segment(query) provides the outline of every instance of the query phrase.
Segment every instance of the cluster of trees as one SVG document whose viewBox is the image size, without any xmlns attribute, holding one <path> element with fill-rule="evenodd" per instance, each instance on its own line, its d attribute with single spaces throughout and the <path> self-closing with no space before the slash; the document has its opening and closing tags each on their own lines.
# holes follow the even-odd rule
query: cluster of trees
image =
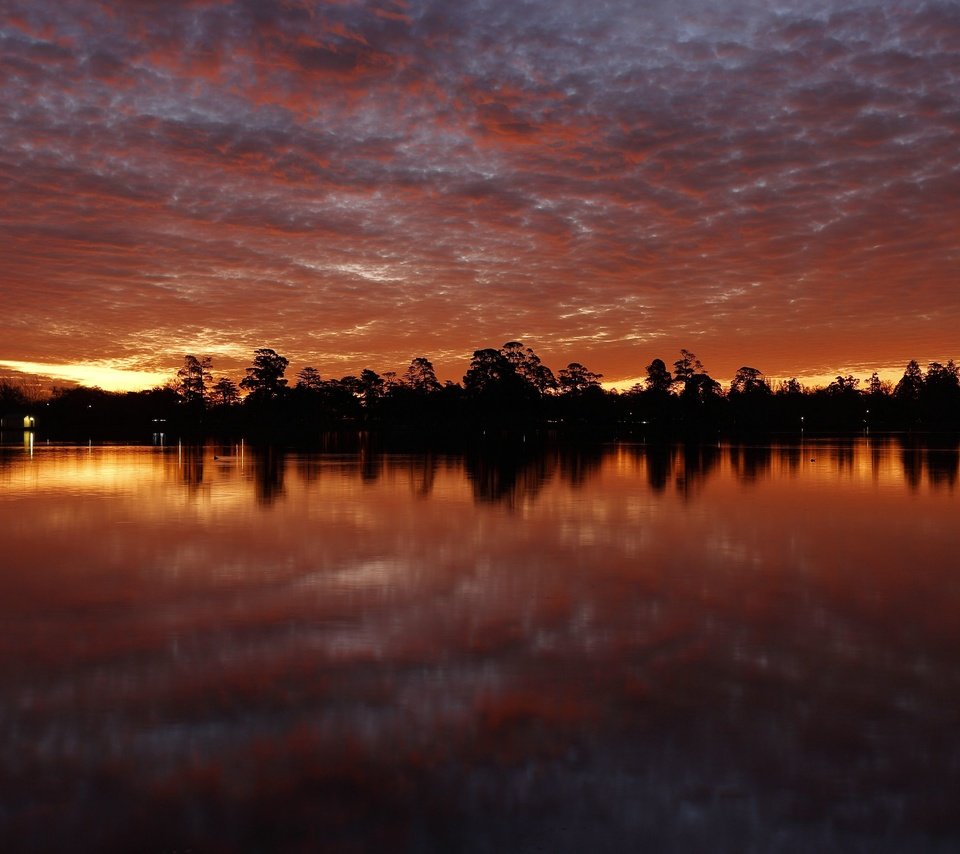
<svg viewBox="0 0 960 854">
<path fill-rule="evenodd" d="M 759 369 L 741 366 L 726 391 L 711 377 L 695 354 L 683 348 L 671 367 L 657 357 L 646 367 L 646 380 L 626 392 L 606 392 L 600 385 L 603 376 L 574 361 L 555 374 L 529 347 L 512 340 L 501 347 L 476 350 L 461 383 L 440 382 L 429 359 L 417 356 L 401 375 L 364 369 L 357 377 L 325 378 L 312 366 L 299 371 L 293 384 L 286 377 L 289 361 L 271 348 L 258 349 L 239 383 L 224 375 L 214 379 L 212 358 L 188 355 L 168 387 L 124 395 L 83 388 L 56 390 L 41 412 L 48 429 L 122 434 L 145 429 L 168 433 L 213 432 L 308 437 L 323 431 L 358 428 L 423 436 L 562 430 L 592 431 L 607 435 L 693 435 L 806 430 L 907 429 L 960 430 L 960 373 L 954 363 L 931 362 L 924 371 L 916 361 L 909 362 L 901 380 L 893 386 L 874 374 L 863 389 L 854 376 L 839 376 L 825 388 L 806 389 L 794 378 L 771 385 Z M 11 389 L 0 389 L 0 407 L 11 404 Z"/>
<path fill-rule="evenodd" d="M 368 404 L 384 396 L 411 391 L 424 396 L 458 385 L 451 382 L 440 384 L 429 358 L 415 357 L 401 376 L 391 372 L 381 375 L 370 369 L 363 370 L 360 375 L 324 380 L 315 368 L 307 367 L 298 372 L 296 385 L 290 388 L 285 375 L 289 361 L 272 349 L 262 348 L 255 351 L 252 365 L 238 384 L 223 376 L 213 382 L 211 357 L 186 356 L 174 387 L 184 400 L 192 404 L 231 405 L 241 402 L 240 390 L 247 391 L 246 404 L 275 401 L 289 393 L 321 393 L 337 395 L 338 391 L 344 390 Z M 461 388 L 469 392 L 485 393 L 494 390 L 537 395 L 577 393 L 591 387 L 599 387 L 602 375 L 591 372 L 579 363 L 571 363 L 555 375 L 532 350 L 518 342 L 508 342 L 500 349 L 486 349 L 475 351 Z"/>
<path fill-rule="evenodd" d="M 499 349 L 490 348 L 476 351 L 461 383 L 439 382 L 432 362 L 425 357 L 415 357 L 401 374 L 390 372 L 380 374 L 370 369 L 340 378 L 323 378 L 316 368 L 307 366 L 298 373 L 292 386 L 285 375 L 290 361 L 271 348 L 256 349 L 252 364 L 238 383 L 227 377 L 213 378 L 212 359 L 187 355 L 171 386 L 184 410 L 194 417 L 216 422 L 245 421 L 247 427 L 268 422 L 277 430 L 281 421 L 288 431 L 292 425 L 310 425 L 330 429 L 349 424 L 368 426 L 407 426 L 479 424 L 493 425 L 511 420 L 529 426 L 550 412 L 562 417 L 564 411 L 578 409 L 570 403 L 589 394 L 602 396 L 601 376 L 574 362 L 555 374 L 531 349 L 518 342 L 509 342 Z"/>
</svg>

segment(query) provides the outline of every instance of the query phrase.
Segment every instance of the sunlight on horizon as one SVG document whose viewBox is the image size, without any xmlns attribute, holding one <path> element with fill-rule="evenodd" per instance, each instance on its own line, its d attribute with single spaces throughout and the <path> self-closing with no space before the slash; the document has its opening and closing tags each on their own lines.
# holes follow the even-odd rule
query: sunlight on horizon
<svg viewBox="0 0 960 854">
<path fill-rule="evenodd" d="M 114 367 L 108 363 L 68 363 L 64 364 L 0 360 L 0 368 L 8 368 L 23 374 L 73 382 L 89 387 L 99 387 L 108 391 L 139 391 L 165 385 L 171 378 L 173 371 L 147 371 Z"/>
<path fill-rule="evenodd" d="M 860 380 L 860 390 L 866 390 L 873 370 L 862 368 L 844 368 L 829 373 L 786 375 L 782 376 L 764 375 L 771 388 L 775 391 L 779 383 L 795 377 L 804 388 L 813 390 L 819 387 L 826 387 L 835 380 L 837 376 L 850 374 Z M 626 392 L 636 385 L 645 386 L 646 374 L 638 376 L 602 382 L 602 387 L 609 391 Z M 896 385 L 903 375 L 904 367 L 883 367 L 875 370 L 881 380 Z M 725 390 L 729 389 L 732 377 L 713 376 L 708 367 L 707 373 L 720 383 Z M 666 368 L 671 369 L 672 365 L 668 364 Z"/>
<path fill-rule="evenodd" d="M 6 368 L 27 376 L 74 382 L 87 387 L 98 387 L 104 390 L 117 392 L 142 391 L 165 385 L 175 377 L 176 367 L 163 371 L 151 371 L 122 368 L 104 362 L 94 363 L 49 363 L 8 360 L 0 360 L 0 368 Z M 804 386 L 810 389 L 826 386 L 834 380 L 837 374 L 850 374 L 861 379 L 861 388 L 866 389 L 871 371 L 861 368 L 843 368 L 824 374 L 795 376 Z M 627 392 L 635 385 L 644 385 L 646 374 L 637 376 L 601 382 L 603 388 L 609 391 Z M 886 367 L 877 370 L 881 379 L 896 384 L 903 374 L 903 367 Z M 781 381 L 790 377 L 776 377 L 768 375 L 767 379 L 773 388 Z M 713 376 L 726 390 L 732 378 Z"/>
</svg>

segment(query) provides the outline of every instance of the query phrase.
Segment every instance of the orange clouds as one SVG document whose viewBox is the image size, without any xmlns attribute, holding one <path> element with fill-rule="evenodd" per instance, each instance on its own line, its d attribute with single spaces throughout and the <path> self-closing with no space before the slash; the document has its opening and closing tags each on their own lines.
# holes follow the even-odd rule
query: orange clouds
<svg viewBox="0 0 960 854">
<path fill-rule="evenodd" d="M 922 1 L 892 10 L 823 1 L 776 13 L 740 1 L 710 12 L 692 4 L 637 13 L 632 3 L 611 3 L 589 16 L 571 4 L 327 4 L 181 3 L 59 8 L 16 2 L 1 37 L 0 175 L 8 204 L 0 220 L 7 250 L 0 260 L 0 359 L 51 362 L 136 355 L 139 340 L 181 342 L 218 323 L 231 347 L 275 346 L 301 364 L 336 350 L 336 341 L 357 325 L 368 329 L 327 371 L 391 370 L 420 353 L 433 357 L 443 377 L 460 378 L 472 348 L 522 337 L 556 365 L 576 358 L 611 378 L 636 376 L 651 359 L 693 346 L 721 378 L 747 360 L 774 375 L 797 373 L 809 365 L 880 367 L 951 355 L 960 308 L 955 284 L 958 220 L 957 94 L 951 80 L 958 28 L 952 8 Z M 142 364 L 176 366 L 181 351 L 139 348 Z M 745 331 L 784 342 L 777 352 L 752 347 Z M 747 292 L 718 309 L 715 295 Z M 634 347 L 637 335 L 663 345 Z M 873 341 L 866 353 L 851 342 Z"/>
</svg>

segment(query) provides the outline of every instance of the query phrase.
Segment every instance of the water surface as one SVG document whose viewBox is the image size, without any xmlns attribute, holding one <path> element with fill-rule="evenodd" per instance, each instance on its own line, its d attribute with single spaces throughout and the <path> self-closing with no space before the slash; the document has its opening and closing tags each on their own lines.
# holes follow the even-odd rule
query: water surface
<svg viewBox="0 0 960 854">
<path fill-rule="evenodd" d="M 0 449 L 0 837 L 6 850 L 386 850 L 543 851 L 696 850 L 956 850 L 960 833 L 960 542 L 957 445 L 929 449 L 895 440 L 858 440 L 777 447 L 610 448 L 472 457 L 293 454 L 241 446 L 59 447 L 32 444 Z"/>
</svg>

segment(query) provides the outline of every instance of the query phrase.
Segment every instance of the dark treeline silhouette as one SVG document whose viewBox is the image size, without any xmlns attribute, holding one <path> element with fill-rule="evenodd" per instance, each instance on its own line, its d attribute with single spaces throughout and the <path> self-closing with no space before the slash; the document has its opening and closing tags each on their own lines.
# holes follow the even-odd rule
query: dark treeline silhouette
<svg viewBox="0 0 960 854">
<path fill-rule="evenodd" d="M 953 431 L 960 429 L 960 373 L 953 362 L 931 362 L 925 370 L 912 360 L 895 386 L 873 375 L 863 389 L 853 376 L 839 376 L 824 388 L 808 389 L 794 378 L 771 385 L 758 368 L 741 366 L 726 390 L 710 376 L 697 356 L 684 348 L 671 366 L 657 357 L 646 368 L 646 379 L 628 391 L 605 391 L 600 384 L 602 376 L 573 361 L 555 374 L 529 347 L 512 340 L 501 347 L 476 350 L 461 383 L 440 382 L 429 359 L 417 356 L 401 374 L 363 370 L 359 375 L 325 379 L 314 367 L 304 367 L 292 382 L 286 376 L 289 360 L 270 348 L 258 349 L 240 382 L 215 374 L 212 358 L 187 355 L 169 386 L 140 392 L 114 393 L 87 387 L 59 388 L 44 401 L 9 382 L 0 383 L 0 415 L 11 430 L 21 412 L 36 415 L 38 431 L 61 438 L 219 435 L 314 443 L 333 433 L 363 433 L 387 441 L 421 444 L 455 443 L 461 439 L 540 441 L 546 434 L 600 438 L 695 439 L 789 433 L 818 433 L 870 430 Z"/>
</svg>

